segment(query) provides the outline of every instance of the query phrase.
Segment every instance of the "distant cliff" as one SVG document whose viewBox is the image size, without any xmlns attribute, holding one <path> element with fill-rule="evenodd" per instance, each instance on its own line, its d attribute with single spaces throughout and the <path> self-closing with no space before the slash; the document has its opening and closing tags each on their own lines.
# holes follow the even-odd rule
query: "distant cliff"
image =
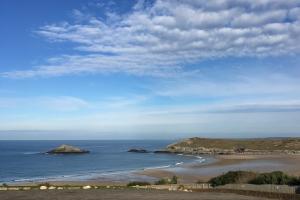
<svg viewBox="0 0 300 200">
<path fill-rule="evenodd" d="M 253 139 L 218 139 L 200 138 L 194 137 L 196 138 L 192 138 L 180 141 L 177 143 L 167 146 L 166 151 L 170 153 L 200 154 L 300 154 L 300 138 L 275 138 Z"/>
</svg>

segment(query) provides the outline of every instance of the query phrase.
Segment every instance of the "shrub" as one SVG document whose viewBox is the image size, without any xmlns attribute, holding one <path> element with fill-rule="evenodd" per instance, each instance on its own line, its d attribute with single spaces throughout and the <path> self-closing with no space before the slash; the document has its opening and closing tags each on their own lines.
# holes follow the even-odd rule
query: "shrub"
<svg viewBox="0 0 300 200">
<path fill-rule="evenodd" d="M 170 184 L 177 184 L 178 181 L 178 177 L 177 176 L 173 176 L 170 182 Z"/>
<path fill-rule="evenodd" d="M 7 187 L 9 186 L 5 183 L 3 183 L 2 185 L 3 187 Z"/>
<path fill-rule="evenodd" d="M 285 185 L 300 185 L 300 179 L 296 177 L 290 176 L 280 171 L 273 171 L 275 172 L 265 173 L 259 174 L 257 177 L 250 181 L 249 182 L 249 183 L 254 184 L 258 184 L 258 185 L 262 184 L 266 184 Z"/>
<path fill-rule="evenodd" d="M 152 185 L 148 182 L 144 182 L 134 181 L 127 184 L 128 187 L 137 186 L 143 186 Z"/>
<path fill-rule="evenodd" d="M 159 185 L 172 184 L 177 184 L 178 182 L 178 177 L 177 176 L 173 176 L 170 180 L 169 178 L 167 179 L 161 178 L 163 179 L 161 179 L 156 182 L 155 181 L 155 185 Z"/>
<path fill-rule="evenodd" d="M 295 186 L 293 185 L 298 186 L 300 185 L 300 177 L 296 178 L 298 177 L 292 177 L 290 181 L 289 180 L 289 185 L 292 185 Z"/>
<path fill-rule="evenodd" d="M 241 171 L 230 171 L 225 174 L 216 177 L 211 179 L 209 182 L 213 187 L 221 185 L 229 184 L 242 183 L 247 183 L 260 185 L 263 184 L 286 185 L 300 185 L 300 177 L 298 177 L 290 176 L 280 171 L 273 171 L 275 172 L 257 174 L 253 172 Z"/>
<path fill-rule="evenodd" d="M 155 185 L 163 185 L 168 184 L 168 180 L 163 178 L 155 182 Z"/>
<path fill-rule="evenodd" d="M 245 183 L 252 179 L 256 177 L 256 173 L 252 172 L 244 171 L 230 171 L 224 174 L 211 179 L 209 182 L 213 187 L 221 185 L 237 183 Z"/>
</svg>

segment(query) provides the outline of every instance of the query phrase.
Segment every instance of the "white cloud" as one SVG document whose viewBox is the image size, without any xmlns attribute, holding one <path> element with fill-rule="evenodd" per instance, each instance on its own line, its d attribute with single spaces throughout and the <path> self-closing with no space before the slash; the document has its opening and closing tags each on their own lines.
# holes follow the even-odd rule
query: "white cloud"
<svg viewBox="0 0 300 200">
<path fill-rule="evenodd" d="M 75 55 L 61 56 L 42 66 L 37 66 L 29 70 L 12 71 L 4 72 L 2 76 L 20 78 L 38 76 L 53 76 L 82 73 L 104 73 L 119 72 L 140 75 L 164 76 L 184 71 L 185 64 L 194 63 L 202 59 L 229 56 L 264 56 L 294 54 L 299 54 L 300 48 L 300 2 L 296 0 L 265 0 L 261 1 L 253 0 L 236 1 L 232 0 L 189 1 L 177 0 L 158 0 L 153 4 L 143 4 L 141 0 L 132 12 L 123 15 L 113 12 L 108 13 L 106 20 L 88 16 L 88 19 L 74 23 L 67 22 L 45 25 L 35 32 L 53 42 L 70 42 L 76 45 L 75 50 L 79 52 Z M 75 10 L 75 15 L 80 18 L 84 17 L 82 12 Z M 86 55 L 79 55 L 82 51 Z"/>
</svg>

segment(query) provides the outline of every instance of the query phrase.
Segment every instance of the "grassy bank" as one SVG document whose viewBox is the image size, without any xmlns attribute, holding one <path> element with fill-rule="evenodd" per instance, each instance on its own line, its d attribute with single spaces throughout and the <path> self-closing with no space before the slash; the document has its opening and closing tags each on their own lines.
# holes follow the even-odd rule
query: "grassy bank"
<svg viewBox="0 0 300 200">
<path fill-rule="evenodd" d="M 204 138 L 200 138 L 194 137 L 196 138 L 190 138 L 168 146 L 170 150 L 177 148 L 200 148 L 198 147 L 217 149 L 234 149 L 237 153 L 241 153 L 247 149 L 256 150 L 275 151 L 279 150 L 286 151 L 300 151 L 300 138 L 277 138 L 273 139 L 269 138 L 257 139 L 218 139 Z"/>
</svg>

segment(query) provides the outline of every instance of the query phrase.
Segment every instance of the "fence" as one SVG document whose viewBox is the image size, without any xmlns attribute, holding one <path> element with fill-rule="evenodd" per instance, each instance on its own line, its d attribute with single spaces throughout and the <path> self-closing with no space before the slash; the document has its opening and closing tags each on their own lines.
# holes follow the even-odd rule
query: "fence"
<svg viewBox="0 0 300 200">
<path fill-rule="evenodd" d="M 243 184 L 229 184 L 221 186 L 218 186 L 213 188 L 210 184 L 204 183 L 202 184 L 192 184 L 172 185 L 156 185 L 144 186 L 140 186 L 140 188 L 164 189 L 169 190 L 177 190 L 181 188 L 183 188 L 191 190 L 206 190 L 211 189 L 216 191 L 220 190 L 225 191 L 223 190 L 248 191 L 263 192 L 272 193 L 293 194 L 295 194 L 300 193 L 300 187 L 295 186 L 281 185 L 263 185 Z"/>
<path fill-rule="evenodd" d="M 264 192 L 277 193 L 294 194 L 299 193 L 299 189 L 300 187 L 295 186 L 281 185 L 262 185 L 244 184 L 229 184 L 225 185 L 216 187 L 216 189 L 222 189 L 241 190 L 253 191 Z"/>
</svg>

